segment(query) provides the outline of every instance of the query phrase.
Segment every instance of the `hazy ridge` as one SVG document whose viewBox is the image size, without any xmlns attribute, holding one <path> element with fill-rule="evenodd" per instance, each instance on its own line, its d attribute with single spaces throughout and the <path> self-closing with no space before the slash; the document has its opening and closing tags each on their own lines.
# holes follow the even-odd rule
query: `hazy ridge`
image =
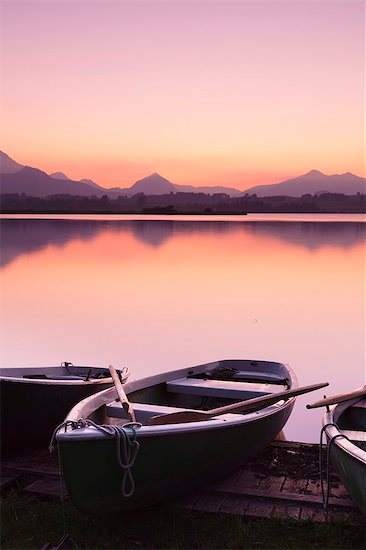
<svg viewBox="0 0 366 550">
<path fill-rule="evenodd" d="M 362 194 L 366 193 L 366 179 L 350 173 L 330 175 L 326 175 L 319 171 L 313 170 L 303 175 L 274 184 L 254 186 L 242 191 L 234 188 L 222 186 L 203 186 L 181 185 L 175 184 L 156 172 L 136 182 L 130 187 L 120 187 L 104 188 L 88 178 L 77 181 L 71 179 L 61 171 L 56 172 L 49 175 L 36 168 L 21 165 L 0 150 L 0 172 L 1 180 L 0 193 L 5 194 L 17 193 L 41 197 L 58 194 L 65 194 L 100 197 L 106 195 L 112 198 L 116 198 L 120 195 L 131 196 L 141 193 L 148 195 L 165 195 L 171 193 L 190 193 L 225 194 L 231 197 L 237 197 L 255 194 L 259 197 L 272 196 L 279 196 L 300 197 L 306 194 L 335 193 L 340 193 L 348 195 Z"/>
</svg>

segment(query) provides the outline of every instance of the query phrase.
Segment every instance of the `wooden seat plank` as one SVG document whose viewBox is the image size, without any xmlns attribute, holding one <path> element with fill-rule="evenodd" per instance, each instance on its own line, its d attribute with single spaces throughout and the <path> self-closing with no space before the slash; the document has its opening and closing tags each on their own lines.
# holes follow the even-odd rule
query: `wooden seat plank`
<svg viewBox="0 0 366 550">
<path fill-rule="evenodd" d="M 220 380 L 185 378 L 174 380 L 166 383 L 167 392 L 214 397 L 230 398 L 243 400 L 254 397 L 274 393 L 279 391 L 280 387 L 263 383 L 251 384 L 247 382 Z"/>
<path fill-rule="evenodd" d="M 153 404 L 139 403 L 133 402 L 133 408 L 136 415 L 136 420 L 143 424 L 148 422 L 152 416 L 156 416 L 176 412 L 180 412 L 188 409 Z M 108 417 L 116 418 L 127 419 L 126 414 L 120 402 L 119 401 L 115 401 L 106 405 L 106 413 Z"/>
<path fill-rule="evenodd" d="M 237 380 L 260 381 L 264 383 L 281 383 L 285 384 L 287 379 L 284 379 L 283 375 L 279 374 L 266 372 L 256 371 L 241 371 L 234 374 L 232 379 Z"/>
<path fill-rule="evenodd" d="M 179 412 L 191 409 L 188 409 L 168 406 L 153 404 L 133 402 L 133 408 L 135 412 L 143 412 L 150 413 L 153 415 L 166 414 L 174 412 Z M 124 410 L 119 401 L 115 401 L 111 403 L 106 405 L 107 416 L 116 417 L 125 417 Z"/>
<path fill-rule="evenodd" d="M 136 420 L 143 424 L 148 423 L 151 417 L 156 416 L 185 411 L 202 412 L 195 409 L 191 409 L 152 404 L 140 403 L 133 402 L 133 408 L 136 415 Z M 108 417 L 128 420 L 125 412 L 120 402 L 118 400 L 106 405 L 106 413 Z M 220 420 L 237 418 L 238 414 L 232 413 L 227 413 L 226 415 L 214 416 L 209 419 L 212 420 L 219 418 Z"/>
</svg>

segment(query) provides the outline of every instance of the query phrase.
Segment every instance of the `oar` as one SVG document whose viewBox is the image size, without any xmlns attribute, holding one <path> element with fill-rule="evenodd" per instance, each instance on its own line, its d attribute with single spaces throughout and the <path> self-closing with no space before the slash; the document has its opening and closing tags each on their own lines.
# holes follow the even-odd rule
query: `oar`
<svg viewBox="0 0 366 550">
<path fill-rule="evenodd" d="M 136 422 L 135 414 L 131 404 L 128 399 L 124 390 L 116 369 L 111 365 L 109 365 L 109 370 L 113 380 L 116 389 L 122 406 L 129 418 L 132 422 Z"/>
<path fill-rule="evenodd" d="M 306 406 L 308 410 L 310 409 L 336 404 L 347 401 L 354 398 L 359 397 L 366 396 L 366 384 L 362 389 L 352 391 L 352 392 L 342 394 L 338 394 L 330 397 L 325 397 L 322 399 Z"/>
<path fill-rule="evenodd" d="M 155 416 L 150 419 L 150 425 L 156 425 L 178 423 L 203 421 L 215 416 L 233 412 L 238 412 L 259 410 L 275 403 L 283 399 L 287 399 L 293 397 L 309 392 L 317 390 L 329 385 L 327 382 L 305 386 L 284 391 L 273 394 L 258 397 L 232 404 L 205 411 L 186 410 L 178 412 Z"/>
</svg>

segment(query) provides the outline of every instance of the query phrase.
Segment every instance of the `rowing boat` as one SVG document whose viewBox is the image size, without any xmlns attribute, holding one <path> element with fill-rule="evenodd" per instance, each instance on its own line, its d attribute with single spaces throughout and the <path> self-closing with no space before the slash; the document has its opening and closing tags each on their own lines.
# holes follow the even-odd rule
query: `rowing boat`
<svg viewBox="0 0 366 550">
<path fill-rule="evenodd" d="M 347 488 L 352 498 L 365 515 L 366 513 L 366 387 L 364 387 L 362 396 L 362 390 L 359 390 L 360 395 L 338 404 L 324 414 L 323 421 L 323 429 L 326 435 L 330 458 L 333 466 L 343 483 Z"/>
<path fill-rule="evenodd" d="M 84 398 L 96 392 L 110 387 L 113 382 L 108 368 L 83 366 L 75 366 L 71 363 L 65 362 L 59 366 L 37 367 L 8 367 L 0 368 L 1 435 L 1 444 L 2 452 L 23 447 L 49 443 L 54 429 L 65 417 L 71 407 Z M 127 379 L 128 373 L 127 369 L 120 372 L 123 380 Z"/>
<path fill-rule="evenodd" d="M 56 433 L 63 476 L 71 501 L 82 512 L 96 514 L 136 509 L 182 495 L 224 476 L 256 455 L 275 438 L 285 424 L 294 406 L 295 398 L 292 394 L 298 387 L 296 376 L 289 366 L 276 362 L 241 360 L 225 360 L 169 372 L 130 382 L 123 385 L 124 393 L 118 392 L 118 387 L 113 387 L 85 399 L 74 407 Z M 126 403 L 133 408 L 136 422 L 131 422 L 131 412 Z M 243 414 L 243 403 L 249 404 Z M 230 405 L 234 412 L 226 412 Z M 250 407 L 251 398 L 254 404 Z"/>
</svg>

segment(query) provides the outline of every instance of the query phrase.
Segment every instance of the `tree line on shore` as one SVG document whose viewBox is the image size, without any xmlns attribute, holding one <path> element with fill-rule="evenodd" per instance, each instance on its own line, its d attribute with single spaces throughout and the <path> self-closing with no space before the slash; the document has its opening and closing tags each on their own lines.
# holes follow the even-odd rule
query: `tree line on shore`
<svg viewBox="0 0 366 550">
<path fill-rule="evenodd" d="M 106 195 L 100 197 L 71 195 L 67 194 L 42 197 L 29 196 L 25 194 L 5 194 L 1 196 L 0 213 L 116 213 L 165 214 L 234 214 L 257 213 L 366 213 L 366 194 L 349 195 L 325 192 L 318 195 L 307 194 L 300 197 L 278 196 L 259 197 L 255 194 L 238 197 L 232 197 L 222 193 L 209 195 L 204 193 L 186 193 L 180 192 L 161 195 L 147 195 L 139 193 L 131 197 L 123 196 L 116 198 L 111 198 Z"/>
</svg>

